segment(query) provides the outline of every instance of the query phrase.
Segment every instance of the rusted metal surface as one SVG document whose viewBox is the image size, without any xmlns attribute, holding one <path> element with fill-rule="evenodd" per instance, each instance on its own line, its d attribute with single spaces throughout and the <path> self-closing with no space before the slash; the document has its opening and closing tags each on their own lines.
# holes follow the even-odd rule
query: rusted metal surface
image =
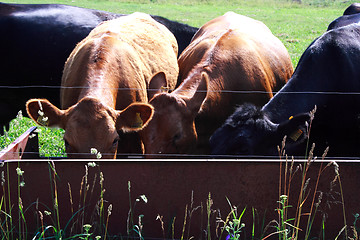
<svg viewBox="0 0 360 240">
<path fill-rule="evenodd" d="M 107 217 L 107 208 L 113 204 L 108 226 L 109 234 L 126 235 L 128 214 L 130 209 L 128 181 L 131 185 L 130 192 L 135 225 L 138 224 L 138 216 L 142 214 L 143 233 L 146 238 L 182 238 L 187 238 L 192 236 L 196 239 L 207 239 L 208 225 L 210 228 L 211 239 L 218 239 L 217 233 L 216 215 L 225 220 L 230 210 L 226 197 L 241 211 L 246 207 L 244 218 L 247 240 L 251 235 L 253 221 L 252 208 L 256 209 L 256 234 L 260 234 L 262 220 L 266 224 L 273 220 L 279 220 L 275 210 L 278 206 L 280 166 L 280 162 L 262 160 L 256 161 L 205 161 L 100 161 L 96 167 L 88 167 L 86 161 L 74 161 L 58 160 L 54 162 L 56 171 L 56 184 L 60 213 L 60 225 L 64 227 L 76 218 L 72 218 L 82 202 L 86 202 L 86 213 L 83 223 L 92 223 L 97 212 L 96 207 L 99 200 L 100 192 L 104 190 L 104 213 Z M 16 167 L 20 167 L 24 172 L 23 177 L 26 185 L 21 188 L 22 205 L 27 209 L 26 215 L 29 232 L 36 232 L 40 220 L 37 212 L 52 209 L 54 204 L 52 197 L 54 190 L 54 182 L 50 178 L 48 162 L 40 161 L 22 161 L 18 162 L 9 162 L 9 176 L 11 189 L 17 189 Z M 334 165 L 330 165 L 321 175 L 318 190 L 324 193 L 315 218 L 312 230 L 314 236 L 318 236 L 321 229 L 321 220 L 324 213 L 327 217 L 325 224 L 326 239 L 334 239 L 344 225 L 339 181 L 332 182 L 336 176 Z M 360 168 L 359 163 L 339 162 L 340 173 L 347 220 L 350 225 L 354 222 L 353 214 L 360 212 L 359 202 L 360 194 L 359 188 Z M 291 186 L 289 217 L 294 216 L 301 183 L 301 172 L 297 172 L 292 179 Z M 321 162 L 313 162 L 306 177 L 311 179 L 306 189 L 313 191 Z M 309 191 L 303 210 L 304 214 L 308 213 L 313 194 Z M 207 217 L 207 202 L 210 192 L 212 201 L 209 226 Z M 148 200 L 146 204 L 141 201 L 134 206 L 135 199 L 144 194 Z M 89 187 L 86 198 L 80 184 L 86 182 Z M 17 191 L 11 191 L 12 199 L 17 199 Z M 162 218 L 164 230 L 162 230 L 161 223 L 157 218 L 159 214 Z M 103 188 L 100 184 L 100 171 L 103 176 Z M 296 162 L 294 168 L 304 164 Z M 85 168 L 89 168 L 85 181 Z M 308 221 L 305 215 L 302 224 Z M 38 200 L 38 209 L 34 208 Z M 48 215 L 45 221 L 50 222 Z M 285 167 L 282 163 L 282 173 Z M 328 163 L 323 163 L 323 167 Z"/>
<path fill-rule="evenodd" d="M 37 137 L 37 134 L 33 132 L 38 128 L 35 126 L 30 128 L 25 132 L 6 148 L 1 151 L 0 154 L 0 161 L 3 160 L 11 160 L 24 158 L 28 159 L 29 158 L 39 158 L 38 152 Z M 29 139 L 29 137 L 32 135 L 36 136 L 35 140 L 34 138 L 31 144 L 27 144 Z"/>
<path fill-rule="evenodd" d="M 243 220 L 246 226 L 242 234 L 243 239 L 249 239 L 252 228 L 255 222 L 255 235 L 260 238 L 262 221 L 266 224 L 278 219 L 278 197 L 283 194 L 284 182 L 290 182 L 284 176 L 286 162 L 275 159 L 202 159 L 160 160 L 150 161 L 142 159 L 107 161 L 98 161 L 96 167 L 91 167 L 87 163 L 94 160 L 69 161 L 65 159 L 46 162 L 37 160 L 20 160 L 4 161 L 7 166 L 0 170 L 4 172 L 4 179 L 10 180 L 0 191 L 2 195 L 11 194 L 10 199 L 21 199 L 21 203 L 26 210 L 27 227 L 30 234 L 39 231 L 40 212 L 52 210 L 54 205 L 55 188 L 57 192 L 60 214 L 60 227 L 70 226 L 78 234 L 83 224 L 101 220 L 98 215 L 101 192 L 104 193 L 103 222 L 106 218 L 108 206 L 112 205 L 108 228 L 109 234 L 127 236 L 130 205 L 133 211 L 134 224 L 139 225 L 137 217 L 142 215 L 143 234 L 145 238 L 166 239 L 181 238 L 208 239 L 208 234 L 214 239 L 218 239 L 221 231 L 218 218 L 225 220 L 231 210 L 227 199 L 241 211 L 246 208 Z M 325 169 L 321 174 L 314 202 L 319 203 L 312 228 L 312 236 L 318 236 L 322 228 L 321 220 L 326 217 L 325 225 L 326 239 L 334 239 L 344 225 L 341 191 L 339 183 L 341 179 L 345 213 L 348 225 L 354 222 L 353 214 L 360 213 L 359 200 L 360 161 L 356 160 L 336 160 L 338 166 L 328 160 L 317 160 L 312 162 L 305 179 L 310 179 L 305 191 L 306 200 L 303 206 L 303 220 L 300 227 L 304 229 L 313 196 L 318 174 L 320 168 Z M 37 137 L 33 138 L 27 147 L 32 149 L 24 151 L 27 139 L 34 129 L 29 129 L 6 150 L 2 152 L 2 159 L 18 159 L 26 157 L 24 152 L 38 152 Z M 306 161 L 297 159 L 294 162 L 289 195 L 289 218 L 294 217 L 301 186 L 302 170 Z M 17 175 L 17 167 L 24 171 L 21 178 L 26 184 L 18 192 L 19 179 Z M 149 201 L 145 203 L 135 200 L 143 193 Z M 50 222 L 52 216 L 44 217 L 45 221 Z M 55 182 L 51 168 L 56 170 Z M 268 231 L 263 233 L 263 238 L 272 231 Z M 85 209 L 85 213 L 81 215 L 79 209 Z M 338 167 L 340 175 L 335 174 Z M 322 199 L 318 198 L 321 191 Z M 13 214 L 17 215 L 15 207 Z M 275 228 L 268 228 L 274 232 Z M 287 168 L 289 174 L 290 164 Z"/>
</svg>

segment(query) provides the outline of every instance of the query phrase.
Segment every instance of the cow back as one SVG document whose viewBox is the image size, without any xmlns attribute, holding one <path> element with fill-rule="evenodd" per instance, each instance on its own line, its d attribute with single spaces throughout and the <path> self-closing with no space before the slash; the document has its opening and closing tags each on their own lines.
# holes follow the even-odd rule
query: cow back
<svg viewBox="0 0 360 240">
<path fill-rule="evenodd" d="M 90 33 L 87 38 L 80 42 L 72 52 L 65 65 L 62 83 L 63 88 L 61 92 L 62 107 L 66 108 L 76 103 L 78 100 L 86 95 L 92 94 L 106 96 L 106 92 L 100 90 L 108 87 L 111 93 L 114 97 L 113 102 L 113 107 L 117 109 L 122 109 L 132 102 L 138 101 L 143 102 L 148 102 L 146 90 L 153 75 L 159 72 L 165 72 L 167 79 L 169 88 L 174 88 L 177 80 L 178 69 L 176 58 L 178 49 L 175 37 L 172 34 L 166 27 L 158 23 L 146 14 L 137 13 L 128 16 L 104 22 L 92 31 Z M 104 74 L 103 70 L 98 71 L 98 68 L 103 68 L 102 64 L 106 64 L 112 62 L 113 67 L 105 73 L 108 76 L 106 82 L 99 81 L 95 75 Z"/>
<path fill-rule="evenodd" d="M 224 121 L 226 117 L 230 115 L 233 110 L 235 105 L 246 102 L 252 102 L 259 106 L 264 105 L 273 95 L 273 91 L 278 91 L 292 75 L 293 69 L 290 57 L 286 49 L 279 39 L 275 37 L 267 27 L 261 22 L 230 12 L 205 24 L 195 35 L 192 42 L 179 57 L 179 75 L 185 80 L 183 84 L 185 86 L 195 79 L 199 72 L 204 70 L 208 72 L 210 81 L 207 98 L 202 107 L 202 115 L 206 115 L 206 119 L 211 118 L 216 118 L 220 121 Z"/>
</svg>

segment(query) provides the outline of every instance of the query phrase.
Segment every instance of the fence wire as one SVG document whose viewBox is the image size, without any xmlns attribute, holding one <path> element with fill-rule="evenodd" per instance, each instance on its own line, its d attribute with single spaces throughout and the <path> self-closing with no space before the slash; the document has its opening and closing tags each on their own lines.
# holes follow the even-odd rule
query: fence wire
<svg viewBox="0 0 360 240">
<path fill-rule="evenodd" d="M 278 93 L 283 94 L 309 94 L 330 95 L 360 95 L 360 92 L 352 92 L 330 91 L 274 91 L 268 92 L 270 91 L 252 90 L 197 90 L 200 92 L 219 92 L 223 93 L 246 94 L 271 94 L 269 93 L 276 94 Z M 81 86 L 77 87 L 73 87 L 51 86 L 44 85 L 34 86 L 10 86 L 0 85 L 0 90 L 1 88 L 8 89 L 23 89 L 30 88 L 28 89 L 36 88 L 59 89 L 94 89 L 94 87 L 85 87 Z M 95 89 L 105 89 L 112 90 L 116 89 L 119 91 L 143 91 L 143 89 L 139 88 L 111 88 L 103 87 L 105 88 L 98 87 Z M 147 91 L 157 91 L 160 89 L 147 89 Z M 170 92 L 175 90 L 177 89 L 168 89 Z"/>
<path fill-rule="evenodd" d="M 296 157 L 292 159 L 279 158 L 279 156 L 253 155 L 203 155 L 181 154 L 123 154 L 117 155 L 117 159 L 86 159 L 81 158 L 81 155 L 90 155 L 87 153 L 76 153 L 80 157 L 74 160 L 65 157 L 67 156 L 61 157 L 52 156 L 50 157 L 40 156 L 39 159 L 47 160 L 76 161 L 83 161 L 87 162 L 92 161 L 126 161 L 151 162 L 166 161 L 171 162 L 171 161 L 194 162 L 236 162 L 273 163 L 288 162 L 303 163 L 309 161 L 302 156 Z M 327 157 L 323 159 L 316 158 L 311 160 L 312 162 L 319 163 L 323 162 L 327 163 L 331 162 L 344 163 L 360 163 L 360 157 Z M 38 152 L 28 151 L 24 151 L 23 154 L 39 154 Z M 17 160 L 4 160 L 0 159 L 0 163 L 4 162 L 19 161 Z M 26 159 L 26 161 L 32 161 L 32 159 Z M 38 161 L 34 159 L 33 161 Z"/>
<path fill-rule="evenodd" d="M 252 155 L 210 155 L 174 154 L 134 154 L 126 153 L 124 154 L 116 154 L 120 159 L 127 160 L 148 161 L 152 159 L 156 161 L 160 160 L 175 161 L 215 161 L 257 161 L 262 162 L 277 161 L 281 161 L 278 156 Z M 360 92 L 323 91 L 277 91 L 277 92 L 246 90 L 219 90 L 215 91 L 207 90 L 202 91 L 203 92 L 217 92 L 235 94 L 267 94 L 271 93 L 275 95 L 276 93 L 282 94 L 310 95 L 308 94 L 316 95 L 360 95 Z M 60 86 L 38 85 L 30 85 L 16 86 L 0 85 L 0 89 L 33 89 L 37 88 L 52 89 L 89 89 L 94 87 L 64 87 Z M 339 160 L 349 162 L 360 162 L 360 157 L 326 157 L 325 161 Z M 116 89 L 119 91 L 127 91 L 131 90 L 133 91 L 144 90 L 137 88 L 107 88 L 105 87 L 97 89 L 105 89 L 112 90 Z M 66 157 L 39 157 L 43 159 L 66 159 Z M 89 153 L 76 153 L 80 157 L 83 155 L 89 155 Z M 38 152 L 24 152 L 24 154 L 38 154 Z M 294 161 L 303 161 L 302 157 L 297 157 Z M 147 91 L 158 91 L 158 89 L 147 89 Z M 170 92 L 176 89 L 168 89 Z"/>
</svg>

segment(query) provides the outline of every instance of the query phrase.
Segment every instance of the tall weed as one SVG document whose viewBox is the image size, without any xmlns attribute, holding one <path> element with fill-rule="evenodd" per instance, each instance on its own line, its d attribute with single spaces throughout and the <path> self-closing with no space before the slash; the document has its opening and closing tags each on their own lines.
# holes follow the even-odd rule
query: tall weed
<svg viewBox="0 0 360 240">
<path fill-rule="evenodd" d="M 342 207 L 343 213 L 345 238 L 347 239 L 347 234 L 346 219 L 343 194 L 339 171 L 339 167 L 333 160 L 324 166 L 326 156 L 329 150 L 329 146 L 325 149 L 321 159 L 312 194 L 309 185 L 311 180 L 308 176 L 309 170 L 317 158 L 314 154 L 315 145 L 313 143 L 309 151 L 309 138 L 312 124 L 316 111 L 316 106 L 310 113 L 310 121 L 307 132 L 308 133 L 306 147 L 306 160 L 302 165 L 298 165 L 294 170 L 294 157 L 289 163 L 285 150 L 286 135 L 283 140 L 281 147 L 278 147 L 280 162 L 279 185 L 279 198 L 277 211 L 278 213 L 278 221 L 275 221 L 276 232 L 269 235 L 277 233 L 279 237 L 279 240 L 294 239 L 311 239 L 311 232 L 316 215 L 320 213 L 318 212 L 324 193 L 318 190 L 320 179 L 326 169 L 332 165 L 334 166 L 335 174 L 335 179 L 329 184 L 333 185 L 337 180 L 339 184 Z M 295 215 L 290 219 L 288 215 L 289 208 L 294 206 L 289 205 L 289 199 L 292 192 L 290 190 L 295 174 L 300 171 L 301 176 L 300 189 L 295 210 Z M 308 201 L 310 205 L 309 210 L 305 210 L 304 207 Z M 303 229 L 304 224 L 300 224 L 305 217 L 305 228 Z M 322 221 L 323 225 L 325 221 L 325 215 L 323 215 Z M 285 167 L 283 170 L 283 166 L 282 160 L 285 160 Z M 303 232 L 303 236 L 300 237 L 299 231 Z M 323 236 L 325 230 L 323 226 Z"/>
<path fill-rule="evenodd" d="M 73 194 L 69 183 L 69 196 L 72 216 L 64 226 L 60 223 L 65 219 L 61 219 L 60 205 L 65 203 L 59 202 L 58 181 L 62 178 L 58 174 L 54 162 L 49 162 L 49 178 L 51 189 L 52 206 L 47 206 L 37 200 L 28 207 L 23 206 L 21 189 L 26 186 L 26 181 L 24 181 L 26 173 L 22 170 L 19 162 L 16 169 L 17 179 L 17 199 L 15 203 L 13 201 L 10 186 L 10 175 L 14 175 L 8 171 L 12 169 L 8 166 L 13 163 L 3 163 L 1 174 L 1 180 L 2 192 L 0 200 L 0 239 L 90 239 L 99 239 L 102 235 L 102 239 L 106 239 L 109 220 L 113 206 L 109 203 L 107 209 L 107 214 L 101 214 L 100 208 L 104 206 L 103 193 L 98 196 L 94 196 L 94 189 L 98 173 L 96 173 L 91 187 L 87 180 L 89 175 L 88 170 L 89 166 L 96 167 L 96 163 L 90 163 L 85 166 L 85 174 L 82 181 L 79 199 L 81 199 L 78 206 L 74 206 L 73 200 Z M 32 210 L 35 205 L 35 214 L 38 219 L 37 232 L 31 237 L 27 227 L 27 220 L 26 216 L 29 216 L 28 212 Z M 98 197 L 98 203 L 93 210 L 90 207 L 91 198 Z M 102 183 L 104 179 L 100 177 L 101 192 L 104 192 Z M 61 199 L 65 199 L 63 195 Z M 16 218 L 14 213 L 17 213 Z"/>
</svg>

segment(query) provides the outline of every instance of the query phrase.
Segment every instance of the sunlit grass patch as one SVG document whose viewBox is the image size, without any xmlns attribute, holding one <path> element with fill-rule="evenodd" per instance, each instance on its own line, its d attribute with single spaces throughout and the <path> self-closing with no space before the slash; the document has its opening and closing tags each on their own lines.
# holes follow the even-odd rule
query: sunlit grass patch
<svg viewBox="0 0 360 240">
<path fill-rule="evenodd" d="M 9 130 L 4 129 L 4 135 L 0 136 L 0 149 L 3 149 L 13 142 L 17 138 L 27 130 L 31 127 L 36 126 L 38 127 L 36 131 L 37 131 L 39 138 L 39 152 L 41 157 L 65 157 L 65 147 L 63 139 L 64 130 L 57 128 L 52 128 L 42 127 L 35 124 L 30 118 L 24 117 L 21 111 L 19 111 L 18 116 L 9 123 Z"/>
</svg>

